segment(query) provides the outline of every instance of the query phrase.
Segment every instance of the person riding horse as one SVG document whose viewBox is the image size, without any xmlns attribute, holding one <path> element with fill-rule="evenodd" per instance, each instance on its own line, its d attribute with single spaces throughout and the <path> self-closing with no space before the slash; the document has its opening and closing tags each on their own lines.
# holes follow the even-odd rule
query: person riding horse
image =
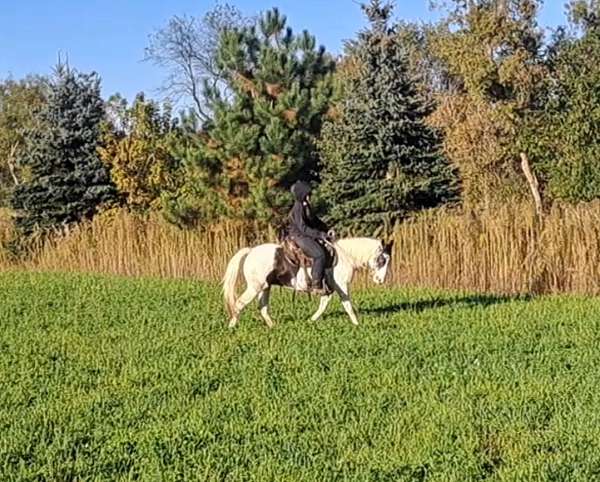
<svg viewBox="0 0 600 482">
<path fill-rule="evenodd" d="M 306 256 L 311 257 L 313 261 L 310 290 L 317 294 L 330 294 L 330 289 L 323 284 L 323 280 L 327 261 L 327 254 L 322 243 L 334 237 L 334 233 L 313 212 L 310 202 L 311 187 L 302 181 L 297 181 L 290 190 L 296 199 L 289 215 L 289 222 L 288 233 L 290 237 L 298 246 Z"/>
</svg>

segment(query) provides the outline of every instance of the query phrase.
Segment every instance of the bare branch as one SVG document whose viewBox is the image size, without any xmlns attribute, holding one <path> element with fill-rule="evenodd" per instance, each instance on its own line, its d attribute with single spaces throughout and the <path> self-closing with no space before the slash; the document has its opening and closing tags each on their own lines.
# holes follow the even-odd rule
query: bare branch
<svg viewBox="0 0 600 482">
<path fill-rule="evenodd" d="M 245 26 L 248 22 L 235 7 L 228 4 L 219 4 L 200 18 L 188 16 L 175 16 L 170 19 L 166 26 L 150 35 L 144 59 L 166 70 L 168 74 L 161 90 L 172 100 L 187 102 L 192 105 L 197 116 L 202 120 L 208 120 L 212 114 L 205 97 L 203 87 L 206 81 L 212 85 L 221 85 L 224 76 L 219 69 L 216 59 L 220 36 L 225 29 Z"/>
</svg>

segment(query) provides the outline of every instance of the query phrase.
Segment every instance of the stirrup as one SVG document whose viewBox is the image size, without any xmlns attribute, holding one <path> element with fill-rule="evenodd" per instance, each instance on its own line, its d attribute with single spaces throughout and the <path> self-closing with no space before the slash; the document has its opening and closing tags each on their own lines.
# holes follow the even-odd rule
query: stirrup
<svg viewBox="0 0 600 482">
<path fill-rule="evenodd" d="M 325 281 L 323 279 L 323 282 L 319 285 L 311 285 L 310 288 L 310 292 L 314 294 L 316 294 L 322 296 L 328 295 L 332 293 L 331 291 L 326 285 Z"/>
</svg>

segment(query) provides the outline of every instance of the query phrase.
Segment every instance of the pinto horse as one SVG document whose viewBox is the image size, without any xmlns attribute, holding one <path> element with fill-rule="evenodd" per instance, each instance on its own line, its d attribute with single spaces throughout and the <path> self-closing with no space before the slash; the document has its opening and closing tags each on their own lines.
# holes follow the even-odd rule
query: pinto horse
<svg viewBox="0 0 600 482">
<path fill-rule="evenodd" d="M 310 277 L 308 270 L 300 268 L 289 261 L 281 245 L 268 243 L 239 250 L 228 263 L 223 281 L 223 291 L 226 307 L 230 317 L 228 326 L 232 328 L 237 325 L 241 311 L 258 296 L 261 317 L 271 329 L 274 325 L 268 311 L 271 286 L 277 285 L 286 287 L 299 292 L 310 292 Z M 335 265 L 325 272 L 327 284 L 340 296 L 342 304 L 352 323 L 357 326 L 358 320 L 351 301 L 349 287 L 356 270 L 366 268 L 371 271 L 373 281 L 377 284 L 381 284 L 385 281 L 390 263 L 393 241 L 388 243 L 372 238 L 359 237 L 340 239 L 333 244 L 337 255 Z M 319 307 L 311 319 L 316 322 L 326 309 L 332 297 L 332 293 L 321 297 Z M 238 298 L 235 288 L 240 270 L 242 269 L 246 285 L 245 291 Z"/>
</svg>

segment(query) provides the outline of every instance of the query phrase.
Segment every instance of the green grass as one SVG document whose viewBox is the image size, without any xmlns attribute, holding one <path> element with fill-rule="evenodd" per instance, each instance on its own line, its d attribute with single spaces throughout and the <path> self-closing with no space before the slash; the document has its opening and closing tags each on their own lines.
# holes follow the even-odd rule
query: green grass
<svg viewBox="0 0 600 482">
<path fill-rule="evenodd" d="M 599 480 L 600 472 L 600 299 L 564 297 L 520 300 L 418 291 L 378 289 L 357 294 L 356 304 L 362 316 L 360 327 L 352 327 L 337 302 L 320 323 L 306 322 L 317 301 L 274 293 L 273 314 L 278 326 L 269 332 L 252 309 L 246 312 L 237 330 L 227 330 L 218 287 L 201 283 L 113 278 L 81 275 L 0 274 L 0 480 L 166 480 L 347 481 Z"/>
</svg>

